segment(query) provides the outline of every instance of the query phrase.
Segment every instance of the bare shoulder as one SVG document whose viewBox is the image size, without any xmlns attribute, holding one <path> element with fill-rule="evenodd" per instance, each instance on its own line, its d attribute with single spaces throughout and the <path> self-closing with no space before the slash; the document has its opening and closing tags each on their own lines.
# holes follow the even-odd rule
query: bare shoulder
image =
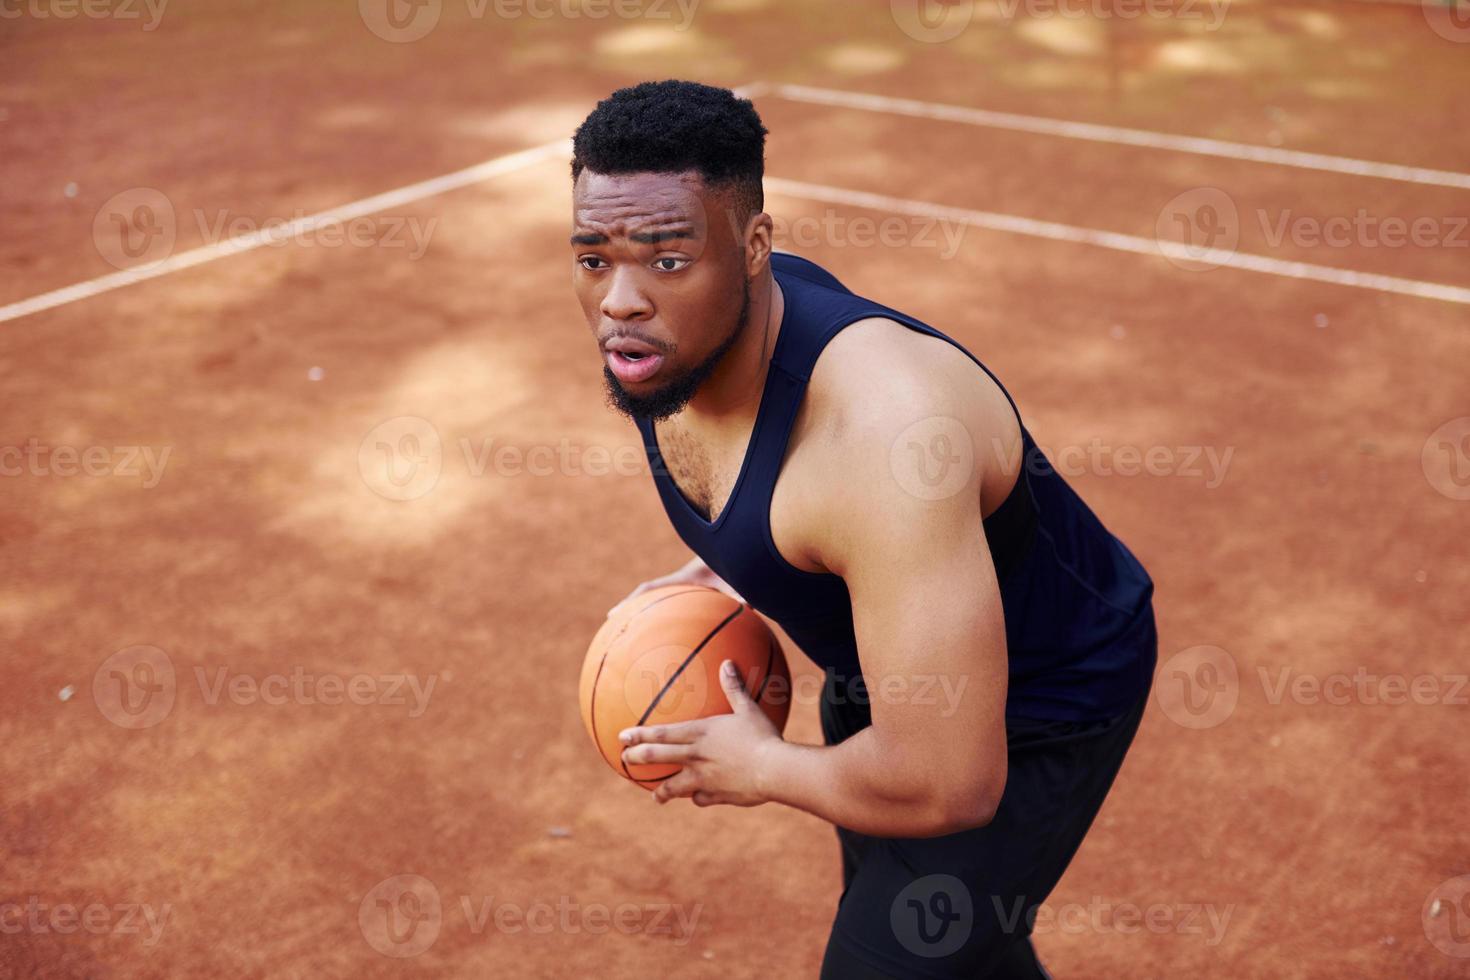
<svg viewBox="0 0 1470 980">
<path fill-rule="evenodd" d="M 914 426 L 933 428 L 936 434 L 954 427 L 943 420 L 953 420 L 966 430 L 977 448 L 998 439 L 1007 443 L 1020 434 L 1007 398 L 996 383 L 959 347 L 886 318 L 869 318 L 846 326 L 830 341 L 817 360 L 808 387 L 810 433 L 836 451 L 873 449 L 875 439 L 885 446 Z"/>
<path fill-rule="evenodd" d="M 782 553 L 807 570 L 839 571 L 832 562 L 855 526 L 902 528 L 907 520 L 951 521 L 956 528 L 999 505 L 1013 484 L 1019 461 L 1020 429 L 1007 399 L 996 383 L 961 348 L 888 319 L 872 318 L 847 325 L 826 345 L 815 364 L 797 420 L 771 512 L 772 530 Z"/>
</svg>

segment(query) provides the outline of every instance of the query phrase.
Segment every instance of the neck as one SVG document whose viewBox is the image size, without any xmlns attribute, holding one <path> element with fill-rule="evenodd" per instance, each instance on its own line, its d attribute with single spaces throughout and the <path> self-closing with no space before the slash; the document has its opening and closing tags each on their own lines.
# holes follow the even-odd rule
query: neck
<svg viewBox="0 0 1470 980">
<path fill-rule="evenodd" d="M 768 265 L 764 272 L 752 283 L 748 320 L 742 335 L 684 409 L 686 417 L 714 423 L 733 417 L 742 417 L 758 408 L 769 368 L 769 363 L 783 320 L 784 299 Z"/>
</svg>

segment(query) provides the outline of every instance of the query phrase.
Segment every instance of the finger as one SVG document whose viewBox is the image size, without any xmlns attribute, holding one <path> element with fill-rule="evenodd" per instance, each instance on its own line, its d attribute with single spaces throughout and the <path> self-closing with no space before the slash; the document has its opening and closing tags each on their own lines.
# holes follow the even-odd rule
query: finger
<svg viewBox="0 0 1470 980">
<path fill-rule="evenodd" d="M 697 806 L 704 807 L 715 805 L 720 802 L 715 794 L 702 789 L 696 791 L 691 798 L 693 803 Z"/>
<path fill-rule="evenodd" d="M 623 750 L 621 757 L 624 763 L 629 765 L 638 764 L 665 763 L 684 764 L 694 758 L 695 754 L 693 746 L 685 744 L 642 744 Z"/>
<path fill-rule="evenodd" d="M 654 793 L 655 800 L 661 804 L 680 797 L 692 797 L 699 789 L 699 779 L 692 769 L 686 767 L 678 773 L 661 783 Z"/>
<path fill-rule="evenodd" d="M 701 720 L 653 726 L 633 727 L 619 732 L 619 740 L 625 745 L 631 745 L 652 743 L 661 744 L 690 744 L 697 740 L 703 731 L 703 724 Z"/>
<path fill-rule="evenodd" d="M 726 660 L 721 664 L 720 675 L 720 682 L 732 710 L 738 714 L 748 710 L 753 706 L 753 702 L 746 690 L 733 661 Z"/>
</svg>

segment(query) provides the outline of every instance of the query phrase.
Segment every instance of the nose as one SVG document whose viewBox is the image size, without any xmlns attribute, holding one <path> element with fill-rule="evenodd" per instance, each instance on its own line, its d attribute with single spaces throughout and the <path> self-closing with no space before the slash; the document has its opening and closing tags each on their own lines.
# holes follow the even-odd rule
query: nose
<svg viewBox="0 0 1470 980">
<path fill-rule="evenodd" d="M 605 318 L 616 321 L 630 321 L 647 320 L 653 316 L 653 307 L 647 296 L 640 287 L 636 273 L 626 267 L 615 269 L 611 275 L 607 290 L 600 304 L 600 311 Z"/>
</svg>

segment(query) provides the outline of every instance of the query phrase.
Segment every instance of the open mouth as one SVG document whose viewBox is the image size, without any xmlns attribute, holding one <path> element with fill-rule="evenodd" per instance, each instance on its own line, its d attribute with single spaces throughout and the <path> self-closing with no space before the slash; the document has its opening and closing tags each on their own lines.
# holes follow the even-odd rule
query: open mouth
<svg viewBox="0 0 1470 980">
<path fill-rule="evenodd" d="M 665 357 L 652 343 L 630 336 L 613 336 L 602 343 L 605 360 L 608 368 L 621 383 L 636 384 L 649 380 L 662 367 Z"/>
<path fill-rule="evenodd" d="M 656 374 L 664 362 L 664 356 L 658 353 L 642 350 L 621 350 L 607 349 L 605 353 L 605 360 L 609 369 L 620 382 L 627 384 L 637 384 L 648 380 Z"/>
</svg>

